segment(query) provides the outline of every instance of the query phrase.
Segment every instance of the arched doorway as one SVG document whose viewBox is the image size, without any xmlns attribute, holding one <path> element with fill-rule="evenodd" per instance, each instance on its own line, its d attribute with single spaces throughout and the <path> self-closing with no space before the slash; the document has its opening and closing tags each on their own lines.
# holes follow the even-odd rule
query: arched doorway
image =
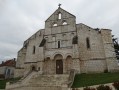
<svg viewBox="0 0 119 90">
<path fill-rule="evenodd" d="M 56 60 L 56 74 L 63 74 L 63 61 L 61 60 Z"/>
<path fill-rule="evenodd" d="M 56 54 L 54 58 L 56 62 L 56 74 L 63 74 L 63 59 L 62 55 L 58 54 L 57 55 Z"/>
<path fill-rule="evenodd" d="M 35 66 L 32 66 L 31 69 L 33 71 L 35 71 L 36 70 Z"/>
</svg>

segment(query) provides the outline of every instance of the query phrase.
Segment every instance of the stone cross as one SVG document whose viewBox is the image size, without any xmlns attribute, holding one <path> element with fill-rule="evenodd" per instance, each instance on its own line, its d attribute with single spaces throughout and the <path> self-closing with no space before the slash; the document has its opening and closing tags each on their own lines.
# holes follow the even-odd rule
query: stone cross
<svg viewBox="0 0 119 90">
<path fill-rule="evenodd" d="M 57 5 L 60 7 L 61 5 L 62 4 Z"/>
</svg>

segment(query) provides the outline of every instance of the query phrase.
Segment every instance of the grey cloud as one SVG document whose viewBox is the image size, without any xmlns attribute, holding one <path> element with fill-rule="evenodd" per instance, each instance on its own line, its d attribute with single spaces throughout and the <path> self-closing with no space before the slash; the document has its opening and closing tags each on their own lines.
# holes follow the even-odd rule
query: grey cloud
<svg viewBox="0 0 119 90">
<path fill-rule="evenodd" d="M 44 21 L 58 8 L 58 4 L 61 3 L 62 5 L 61 7 L 73 14 L 77 17 L 77 23 L 83 23 L 95 28 L 108 28 L 113 30 L 112 33 L 118 37 L 119 35 L 118 27 L 119 23 L 119 10 L 118 12 L 119 4 L 119 0 L 74 0 L 72 1 L 66 0 L 24 0 L 0 0 L 0 60 L 3 60 L 16 57 L 17 55 L 18 50 L 22 47 L 23 41 L 24 41 L 38 30 L 44 28 Z"/>
</svg>

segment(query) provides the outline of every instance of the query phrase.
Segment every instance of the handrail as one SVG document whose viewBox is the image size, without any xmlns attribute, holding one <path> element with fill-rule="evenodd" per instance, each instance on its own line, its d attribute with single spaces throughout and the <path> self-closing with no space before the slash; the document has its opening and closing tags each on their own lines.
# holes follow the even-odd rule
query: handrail
<svg viewBox="0 0 119 90">
<path fill-rule="evenodd" d="M 31 70 L 21 79 L 24 79 L 33 72 Z"/>
<path fill-rule="evenodd" d="M 14 84 L 15 83 L 20 82 L 26 78 L 26 77 L 32 73 L 32 71 L 29 71 L 26 75 L 19 80 L 14 82 L 10 82 L 10 84 Z"/>
<path fill-rule="evenodd" d="M 76 70 L 72 69 L 70 71 L 69 80 L 68 78 L 69 84 L 68 82 L 68 87 L 71 87 L 74 81 L 75 75 L 75 71 Z"/>
</svg>

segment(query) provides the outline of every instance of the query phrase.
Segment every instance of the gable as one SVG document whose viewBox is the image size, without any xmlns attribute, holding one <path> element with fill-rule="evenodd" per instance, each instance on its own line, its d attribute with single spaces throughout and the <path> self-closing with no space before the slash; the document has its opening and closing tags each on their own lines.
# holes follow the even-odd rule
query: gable
<svg viewBox="0 0 119 90">
<path fill-rule="evenodd" d="M 52 28 L 61 26 L 65 26 L 75 27 L 76 21 L 76 17 L 63 9 L 59 7 L 49 18 L 45 21 L 45 31 L 47 27 L 48 28 Z M 67 28 L 68 28 L 69 27 L 67 27 Z"/>
<path fill-rule="evenodd" d="M 50 17 L 46 20 L 46 22 L 50 21 L 54 21 L 59 19 L 58 18 L 59 13 L 61 13 L 62 17 L 62 19 L 73 18 L 74 18 L 76 17 L 72 14 L 63 9 L 59 7 Z"/>
</svg>

